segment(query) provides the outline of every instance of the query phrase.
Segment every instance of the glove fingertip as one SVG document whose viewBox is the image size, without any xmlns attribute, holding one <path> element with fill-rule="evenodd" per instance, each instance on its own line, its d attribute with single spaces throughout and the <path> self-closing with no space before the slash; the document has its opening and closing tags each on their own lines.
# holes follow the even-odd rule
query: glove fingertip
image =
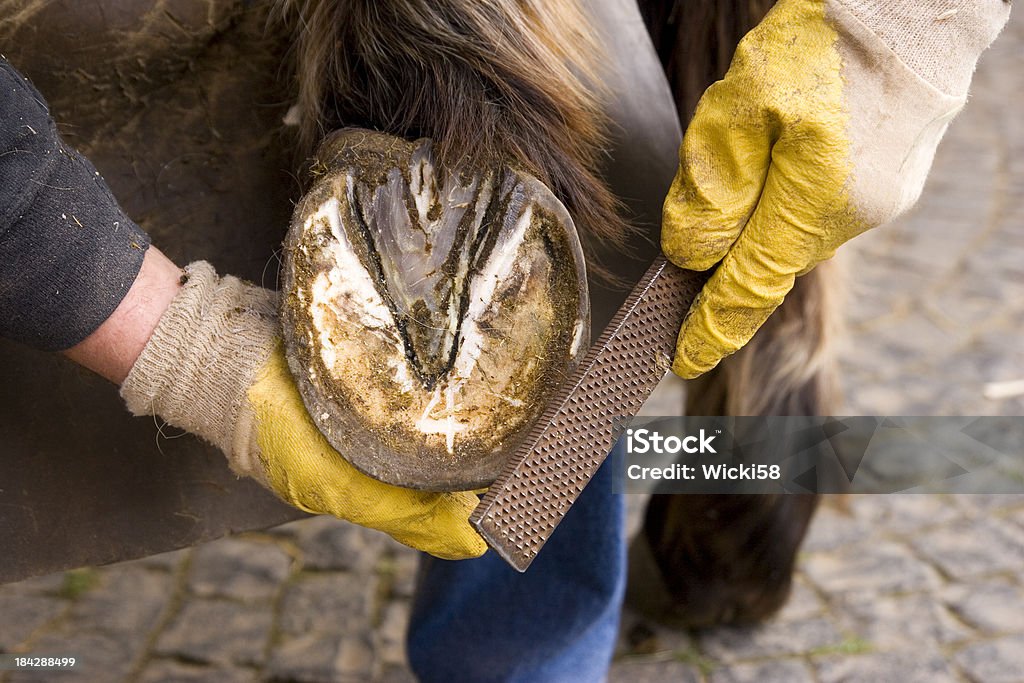
<svg viewBox="0 0 1024 683">
<path fill-rule="evenodd" d="M 486 542 L 464 521 L 460 528 L 454 530 L 443 542 L 432 547 L 422 548 L 430 555 L 447 560 L 457 560 L 470 559 L 482 556 L 488 549 Z"/>
<path fill-rule="evenodd" d="M 716 367 L 723 359 L 735 350 L 725 345 L 711 330 L 716 326 L 707 306 L 706 288 L 698 297 L 682 325 L 677 338 L 676 349 L 672 367 L 673 372 L 683 379 L 694 379 Z"/>
<path fill-rule="evenodd" d="M 472 532 L 472 536 L 465 540 L 468 540 L 464 547 L 466 553 L 464 559 L 476 558 L 481 556 L 487 552 L 488 546 L 482 538 L 474 532 Z"/>
<path fill-rule="evenodd" d="M 672 372 L 683 379 L 694 379 L 713 369 L 720 361 L 724 355 L 710 348 L 706 348 L 706 353 L 700 354 L 692 354 L 692 338 L 693 332 L 685 325 L 681 330 L 672 365 Z"/>
<path fill-rule="evenodd" d="M 676 354 L 674 361 L 673 359 L 672 372 L 682 379 L 686 380 L 695 379 L 708 371 L 695 366 L 682 352 Z"/>
<path fill-rule="evenodd" d="M 485 541 L 473 528 L 468 521 L 469 516 L 479 503 L 479 498 L 473 492 L 457 492 L 443 495 L 436 513 L 447 520 L 446 526 L 451 530 L 446 540 L 445 547 L 438 552 L 430 553 L 443 559 L 468 559 L 478 557 L 484 554 L 488 547 Z"/>
</svg>

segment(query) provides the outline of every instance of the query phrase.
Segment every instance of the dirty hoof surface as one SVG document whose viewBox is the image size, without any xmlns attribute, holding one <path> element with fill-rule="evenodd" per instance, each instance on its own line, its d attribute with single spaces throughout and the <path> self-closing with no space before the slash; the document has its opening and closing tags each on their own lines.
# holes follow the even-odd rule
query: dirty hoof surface
<svg viewBox="0 0 1024 683">
<path fill-rule="evenodd" d="M 589 308 L 582 251 L 570 217 L 548 189 L 532 177 L 505 167 L 444 170 L 434 163 L 429 140 L 411 142 L 369 131 L 349 129 L 333 134 L 321 148 L 313 167 L 316 182 L 297 206 L 285 245 L 283 323 L 288 362 L 311 417 L 330 443 L 355 466 L 380 481 L 429 490 L 464 490 L 490 484 L 589 340 Z"/>
</svg>

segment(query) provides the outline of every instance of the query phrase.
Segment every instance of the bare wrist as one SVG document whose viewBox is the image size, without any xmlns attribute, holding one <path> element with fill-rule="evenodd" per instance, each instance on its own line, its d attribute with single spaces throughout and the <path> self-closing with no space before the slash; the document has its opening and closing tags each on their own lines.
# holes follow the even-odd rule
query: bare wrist
<svg viewBox="0 0 1024 683">
<path fill-rule="evenodd" d="M 182 270 L 155 247 L 150 247 L 146 253 L 140 270 L 128 293 L 108 319 L 83 341 L 62 353 L 69 358 L 116 384 L 121 384 L 153 333 L 161 317 L 180 288 Z"/>
</svg>

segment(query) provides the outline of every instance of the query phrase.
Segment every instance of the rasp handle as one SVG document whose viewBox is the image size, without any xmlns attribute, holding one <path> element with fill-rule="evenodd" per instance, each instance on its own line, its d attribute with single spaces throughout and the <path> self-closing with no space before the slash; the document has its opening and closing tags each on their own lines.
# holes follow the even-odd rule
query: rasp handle
<svg viewBox="0 0 1024 683">
<path fill-rule="evenodd" d="M 519 572 L 525 571 L 608 454 L 616 438 L 614 418 L 634 415 L 670 368 L 678 331 L 686 312 L 709 275 L 679 269 L 659 255 L 575 371 L 559 391 L 470 517 L 470 522 L 494 550 Z"/>
</svg>

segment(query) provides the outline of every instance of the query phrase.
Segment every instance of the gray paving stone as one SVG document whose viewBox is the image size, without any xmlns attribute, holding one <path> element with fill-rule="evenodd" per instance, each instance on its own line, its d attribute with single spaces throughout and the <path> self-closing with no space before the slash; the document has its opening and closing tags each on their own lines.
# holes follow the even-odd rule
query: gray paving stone
<svg viewBox="0 0 1024 683">
<path fill-rule="evenodd" d="M 942 585 L 938 573 L 901 544 L 882 542 L 855 546 L 830 554 L 813 554 L 808 556 L 803 566 L 804 573 L 822 590 L 828 593 L 859 592 L 900 592 L 930 590 Z"/>
<path fill-rule="evenodd" d="M 84 593 L 73 602 L 66 628 L 73 633 L 93 633 L 108 634 L 128 643 L 142 643 L 157 625 L 171 597 L 173 590 L 173 578 L 164 573 L 149 571 L 136 566 L 120 565 L 97 571 L 98 581 L 96 587 Z"/>
<path fill-rule="evenodd" d="M 884 681 L 897 681 L 901 683 L 958 683 L 960 680 L 955 670 L 941 653 L 919 649 L 908 652 L 867 654 L 852 656 L 830 656 L 821 658 L 815 661 L 818 679 L 822 683 L 878 683 Z"/>
<path fill-rule="evenodd" d="M 663 683 L 667 681 L 682 683 L 697 683 L 702 680 L 699 669 L 692 665 L 678 660 L 659 658 L 631 657 L 613 662 L 608 677 L 609 683 Z"/>
<path fill-rule="evenodd" d="M 1016 511 L 1024 512 L 1024 494 L 1006 494 L 978 495 L 962 495 L 954 496 L 953 499 L 967 518 L 972 519 L 991 516 L 991 512 Z"/>
<path fill-rule="evenodd" d="M 252 683 L 258 679 L 258 675 L 255 671 L 234 667 L 198 665 L 172 661 L 166 661 L 156 660 L 148 664 L 137 683 Z"/>
<path fill-rule="evenodd" d="M 263 661 L 273 622 L 273 615 L 270 605 L 246 604 L 217 600 L 191 600 L 185 604 L 160 635 L 156 643 L 155 650 L 159 654 L 196 662 L 229 664 L 257 665 Z"/>
<path fill-rule="evenodd" d="M 292 558 L 283 549 L 271 543 L 230 538 L 216 541 L 197 548 L 193 555 L 187 583 L 190 591 L 201 597 L 220 597 L 251 601 L 271 599 L 291 572 Z"/>
<path fill-rule="evenodd" d="M 1016 511 L 1008 515 L 1007 520 L 1011 523 L 1015 524 L 1020 531 L 1024 531 L 1024 510 Z"/>
<path fill-rule="evenodd" d="M 32 633 L 55 618 L 70 607 L 66 601 L 43 595 L 10 591 L 0 593 L 0 651 L 11 652 L 30 637 Z"/>
<path fill-rule="evenodd" d="M 928 415 L 940 412 L 935 403 L 935 389 L 932 384 L 906 377 L 894 378 L 889 377 L 879 378 L 872 373 L 863 373 L 858 378 L 855 371 L 849 376 L 856 381 L 857 388 L 849 390 L 849 406 L 843 413 L 863 415 Z M 860 361 L 873 368 L 873 351 L 864 349 L 865 358 Z"/>
<path fill-rule="evenodd" d="M 372 569 L 376 557 L 385 542 L 386 537 L 381 534 L 330 516 L 321 516 L 290 523 L 279 527 L 277 531 L 285 534 L 292 539 L 302 552 L 303 568 L 310 570 L 350 570 L 367 572 Z"/>
<path fill-rule="evenodd" d="M 348 635 L 334 636 L 321 633 L 311 633 L 295 638 L 289 639 L 274 649 L 266 669 L 268 680 L 292 683 L 335 683 L 364 682 L 372 679 L 376 665 L 375 654 L 368 638 Z"/>
<path fill-rule="evenodd" d="M 814 518 L 802 548 L 802 552 L 810 553 L 834 550 L 850 546 L 871 536 L 873 529 L 868 523 L 857 516 L 828 505 L 824 505 L 819 508 Z"/>
<path fill-rule="evenodd" d="M 786 603 L 773 619 L 779 621 L 793 621 L 805 620 L 822 615 L 826 608 L 816 593 L 799 574 L 794 579 L 789 597 Z"/>
<path fill-rule="evenodd" d="M 397 543 L 389 544 L 393 551 L 391 558 L 392 572 L 390 579 L 390 596 L 400 598 L 411 598 L 414 594 L 419 563 L 421 554 Z"/>
<path fill-rule="evenodd" d="M 958 622 L 935 598 L 935 594 L 921 594 L 902 596 L 867 596 L 862 594 L 840 596 L 834 606 L 834 613 L 839 614 L 843 628 L 878 650 L 896 650 L 909 647 L 939 646 L 965 640 L 973 635 L 969 629 Z"/>
<path fill-rule="evenodd" d="M 1024 533 L 1013 526 L 997 519 L 979 519 L 963 521 L 916 536 L 911 542 L 916 549 L 931 560 L 950 576 L 961 580 L 1004 572 L 1019 572 L 1024 565 Z"/>
<path fill-rule="evenodd" d="M 969 333 L 971 330 L 988 329 L 998 322 L 1002 314 L 1001 298 L 998 290 L 962 289 L 957 292 L 957 303 L 955 307 L 944 306 L 926 299 L 919 303 L 934 315 L 940 316 L 951 324 L 957 326 L 961 332 Z"/>
<path fill-rule="evenodd" d="M 69 601 L 68 613 L 55 627 L 44 630 L 31 641 L 30 653 L 44 655 L 74 655 L 79 661 L 75 668 L 60 672 L 58 681 L 69 683 L 123 680 L 143 656 L 145 643 L 158 624 L 170 597 L 171 578 L 167 575 L 133 566 L 115 566 L 96 571 L 96 585 Z M 12 672 L 6 683 L 39 680 L 54 680 L 55 673 L 49 672 L 43 677 L 27 672 Z"/>
<path fill-rule="evenodd" d="M 344 573 L 309 573 L 300 575 L 287 589 L 282 602 L 279 628 L 283 634 L 294 636 L 315 632 L 335 634 L 355 633 L 370 629 L 369 621 L 376 594 L 376 578 Z"/>
<path fill-rule="evenodd" d="M 961 516 L 962 512 L 955 503 L 956 496 L 905 494 L 889 494 L 887 495 L 857 495 L 849 497 L 849 505 L 854 514 L 872 528 L 875 536 L 881 528 L 887 533 L 903 536 L 928 528 L 949 524 Z"/>
<path fill-rule="evenodd" d="M 965 672 L 971 680 L 980 683 L 1020 683 L 1024 674 L 1024 635 L 1006 637 L 990 641 L 969 645 L 955 655 L 955 661 Z"/>
<path fill-rule="evenodd" d="M 77 661 L 74 668 L 66 669 L 56 673 L 52 671 L 42 672 L 16 671 L 8 673 L 7 683 L 51 682 L 68 683 L 93 683 L 121 681 L 129 674 L 141 655 L 135 643 L 123 638 L 77 630 L 66 632 L 57 632 L 46 634 L 35 641 L 31 650 L 32 654 L 58 656 L 75 656 Z"/>
<path fill-rule="evenodd" d="M 830 620 L 821 617 L 802 621 L 769 622 L 761 626 L 748 628 L 720 628 L 701 634 L 699 638 L 701 650 L 717 661 L 729 663 L 764 658 L 773 658 L 805 654 L 831 647 L 839 647 L 846 640 Z"/>
<path fill-rule="evenodd" d="M 407 661 L 406 656 L 405 637 L 410 615 L 410 605 L 408 601 L 402 600 L 388 603 L 384 608 L 380 624 L 375 632 L 377 647 L 381 660 L 386 665 L 404 666 Z"/>
<path fill-rule="evenodd" d="M 950 587 L 945 593 L 945 603 L 961 620 L 987 634 L 1024 633 L 1024 588 L 1002 581 L 993 581 L 983 584 L 960 584 Z"/>
<path fill-rule="evenodd" d="M 805 662 L 792 660 L 777 661 L 754 664 L 741 664 L 714 670 L 710 677 L 710 683 L 814 683 L 815 679 L 812 670 Z"/>
<path fill-rule="evenodd" d="M 918 362 L 939 350 L 955 347 L 957 339 L 949 330 L 942 329 L 923 316 L 909 316 L 873 330 L 874 341 L 879 347 L 879 354 L 899 365 L 908 365 Z"/>
</svg>

